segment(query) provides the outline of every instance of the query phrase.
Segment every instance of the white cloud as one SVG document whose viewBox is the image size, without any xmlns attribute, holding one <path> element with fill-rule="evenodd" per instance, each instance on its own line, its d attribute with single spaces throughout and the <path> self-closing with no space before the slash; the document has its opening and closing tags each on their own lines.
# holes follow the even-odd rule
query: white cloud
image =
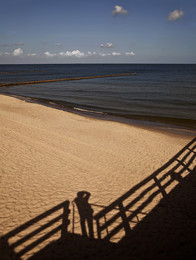
<svg viewBox="0 0 196 260">
<path fill-rule="evenodd" d="M 105 52 L 107 53 L 102 52 L 88 51 L 85 53 L 79 50 L 74 50 L 72 51 L 68 51 L 56 53 L 52 53 L 48 51 L 44 52 L 44 56 L 50 58 L 57 57 L 73 57 L 77 58 L 88 57 L 117 57 L 122 55 L 131 56 L 135 56 L 135 52 L 133 51 L 122 53 L 114 51 L 112 52 Z M 37 53 L 24 53 L 22 49 L 21 48 L 17 48 L 12 51 L 14 52 L 0 52 L 0 56 L 21 57 L 25 58 L 26 57 L 43 57 L 43 55 L 41 55 Z"/>
<path fill-rule="evenodd" d="M 112 12 L 113 15 L 115 16 L 119 14 L 121 14 L 125 15 L 129 12 L 122 7 L 123 6 L 115 5 L 114 10 Z"/>
<path fill-rule="evenodd" d="M 126 52 L 125 55 L 128 56 L 135 56 L 135 54 L 132 50 L 131 52 Z"/>
<path fill-rule="evenodd" d="M 51 53 L 47 51 L 48 52 L 43 53 L 45 54 L 45 56 L 49 57 L 53 57 L 57 55 L 55 53 Z"/>
<path fill-rule="evenodd" d="M 117 52 L 112 52 L 112 56 L 120 56 L 122 54 Z"/>
<path fill-rule="evenodd" d="M 33 57 L 37 56 L 37 53 L 28 53 L 27 56 L 29 57 Z"/>
<path fill-rule="evenodd" d="M 87 54 L 89 56 L 93 56 L 97 54 L 98 53 L 94 52 L 88 51 Z"/>
<path fill-rule="evenodd" d="M 107 56 L 111 56 L 111 54 L 109 53 L 99 53 L 99 56 L 106 57 Z"/>
<path fill-rule="evenodd" d="M 16 48 L 18 49 L 14 49 L 12 53 L 8 52 L 1 53 L 3 54 L 1 55 L 14 56 L 16 57 L 17 56 L 22 56 L 23 54 L 23 50 L 20 48 Z"/>
<path fill-rule="evenodd" d="M 103 57 L 110 56 L 110 54 L 108 53 L 101 53 L 100 51 L 99 56 Z"/>
<path fill-rule="evenodd" d="M 20 56 L 25 57 L 34 57 L 39 55 L 36 53 L 27 53 L 25 54 L 21 48 L 16 48 L 18 49 L 14 49 L 13 52 L 9 53 L 11 52 L 5 52 L 1 53 L 2 57 L 3 55 L 8 56 L 13 56 L 11 57 L 15 56 L 14 57 Z"/>
<path fill-rule="evenodd" d="M 113 46 L 114 48 L 113 43 L 108 43 L 104 44 L 101 44 L 100 47 L 103 48 L 113 48 Z"/>
<path fill-rule="evenodd" d="M 168 18 L 169 21 L 172 21 L 177 20 L 183 17 L 184 16 L 184 12 L 181 10 L 176 10 L 178 9 L 174 10 L 173 12 L 169 13 Z"/>
<path fill-rule="evenodd" d="M 23 50 L 20 48 L 15 49 L 12 53 L 13 55 L 14 56 L 19 56 L 23 54 Z"/>
<path fill-rule="evenodd" d="M 72 51 L 60 52 L 59 55 L 65 57 L 65 56 L 68 57 L 75 57 L 80 58 L 85 56 L 85 53 L 82 52 L 78 50 L 76 50 Z"/>
<path fill-rule="evenodd" d="M 67 52 L 60 52 L 59 55 L 63 57 L 68 55 L 65 53 Z"/>
<path fill-rule="evenodd" d="M 117 52 L 113 52 L 111 53 L 99 53 L 99 56 L 103 57 L 110 56 L 119 56 L 122 54 Z"/>
</svg>

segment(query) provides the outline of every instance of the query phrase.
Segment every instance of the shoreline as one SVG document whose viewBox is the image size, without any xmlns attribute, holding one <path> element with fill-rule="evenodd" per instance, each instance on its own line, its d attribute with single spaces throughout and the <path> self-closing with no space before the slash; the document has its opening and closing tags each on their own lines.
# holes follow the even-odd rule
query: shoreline
<svg viewBox="0 0 196 260">
<path fill-rule="evenodd" d="M 162 210 L 156 221 L 151 220 L 153 234 L 157 233 L 157 227 L 153 227 L 154 223 L 161 227 L 159 234 L 167 236 L 170 229 L 172 235 L 184 232 L 184 226 L 191 221 L 195 203 L 191 203 L 195 182 L 191 180 L 187 188 L 191 195 L 182 192 L 184 180 L 194 177 L 195 165 L 195 138 L 189 135 L 178 134 L 147 127 L 140 127 L 110 120 L 101 120 L 90 117 L 55 109 L 35 103 L 4 95 L 0 95 L 0 143 L 0 168 L 1 174 L 0 191 L 2 195 L 0 199 L 1 208 L 0 217 L 0 239 L 7 239 L 8 245 L 11 249 L 16 248 L 15 253 L 22 253 L 22 259 L 27 259 L 51 245 L 58 240 L 62 241 L 61 223 L 66 223 L 66 232 L 74 239 L 70 239 L 70 248 L 76 251 L 74 245 L 79 246 L 86 242 L 84 249 L 90 255 L 94 247 L 89 246 L 90 241 L 84 239 L 80 222 L 80 214 L 73 202 L 79 199 L 79 195 L 85 193 L 89 196 L 88 202 L 93 211 L 93 217 L 94 243 L 101 242 L 103 245 L 104 241 L 99 239 L 95 218 L 100 218 L 105 211 L 116 216 L 118 207 L 115 203 L 123 200 L 124 212 L 127 217 L 127 224 L 131 212 L 135 212 L 130 222 L 131 232 L 137 232 L 137 228 L 147 220 L 147 228 L 149 224 L 148 219 L 154 209 L 170 209 L 169 215 L 167 211 L 163 219 Z M 126 244 L 123 226 L 122 218 L 118 218 L 110 227 L 115 229 L 115 225 L 120 225 L 117 232 L 110 241 L 122 250 L 120 242 Z M 172 197 L 172 191 L 176 189 L 180 187 L 179 193 L 175 197 L 179 199 L 177 210 L 175 198 L 172 207 L 170 201 L 167 207 L 160 206 L 161 202 L 167 203 L 167 198 Z M 167 218 L 176 220 L 176 213 L 178 217 L 180 212 L 184 213 L 180 218 L 180 225 L 173 229 L 167 226 Z M 144 235 L 150 244 L 149 236 L 144 230 Z M 69 222 L 65 220 L 63 216 L 66 211 Z M 191 207 L 187 213 L 187 201 Z M 5 257 L 9 256 L 4 247 Z M 139 224 L 135 217 L 135 213 L 139 219 Z M 65 235 L 65 245 L 68 239 Z M 54 249 L 54 255 L 59 250 Z M 47 236 L 48 240 L 41 239 Z M 72 253 L 68 256 L 71 260 Z M 183 217 L 191 215 L 187 219 Z M 185 239 L 186 244 L 190 241 Z M 78 242 L 74 243 L 76 237 Z M 129 244 L 125 247 L 130 248 Z M 107 219 L 111 218 L 110 214 Z"/>
<path fill-rule="evenodd" d="M 109 113 L 101 112 L 93 110 L 80 108 L 57 104 L 52 102 L 48 101 L 41 100 L 37 98 L 28 97 L 15 95 L 1 94 L 2 95 L 8 96 L 19 99 L 19 100 L 23 100 L 27 102 L 38 104 L 55 109 L 60 110 L 78 115 L 98 120 L 100 120 L 116 122 L 128 125 L 132 125 L 134 126 L 143 128 L 148 129 L 152 131 L 161 131 L 169 134 L 173 134 L 186 135 L 195 137 L 196 135 L 196 129 L 194 128 L 190 128 L 190 126 L 178 125 L 174 123 L 171 123 L 173 119 L 168 120 L 163 118 L 163 120 L 157 121 L 155 121 L 155 117 L 151 117 L 152 119 L 154 118 L 154 120 L 150 120 L 141 117 L 141 119 L 137 119 L 137 117 L 133 116 L 132 118 L 128 118 L 123 116 L 115 115 Z"/>
</svg>

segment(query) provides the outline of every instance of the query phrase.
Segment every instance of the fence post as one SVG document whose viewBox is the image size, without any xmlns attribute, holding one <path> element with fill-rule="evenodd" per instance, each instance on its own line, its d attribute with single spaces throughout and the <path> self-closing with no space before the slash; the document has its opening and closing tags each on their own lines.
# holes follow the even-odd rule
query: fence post
<svg viewBox="0 0 196 260">
<path fill-rule="evenodd" d="M 129 223 L 127 219 L 126 213 L 123 205 L 121 201 L 117 203 L 119 204 L 118 205 L 122 220 L 126 236 L 127 235 L 130 233 L 131 229 Z"/>
<path fill-rule="evenodd" d="M 70 221 L 68 217 L 70 212 L 69 207 L 69 201 L 65 201 L 63 207 L 63 212 L 62 223 L 62 227 L 61 236 L 62 238 L 66 235 L 68 230 L 68 226 L 70 223 Z"/>
</svg>

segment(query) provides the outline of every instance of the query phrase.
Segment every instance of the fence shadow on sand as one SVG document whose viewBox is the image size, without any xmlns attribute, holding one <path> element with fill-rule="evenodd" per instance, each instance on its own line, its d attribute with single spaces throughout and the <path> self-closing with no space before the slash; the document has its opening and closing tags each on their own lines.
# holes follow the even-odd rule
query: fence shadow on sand
<svg viewBox="0 0 196 260">
<path fill-rule="evenodd" d="M 85 212 L 78 214 L 84 218 L 80 223 L 83 230 L 85 224 L 85 237 L 74 233 L 74 228 L 72 228 L 72 232 L 68 232 L 69 219 L 73 218 L 73 225 L 74 221 L 76 208 L 75 206 L 71 212 L 69 200 L 64 202 L 51 209 L 31 220 L 5 235 L 1 239 L 2 259 L 103 259 L 194 259 L 196 251 L 196 162 L 196 137 L 165 164 L 160 168 L 113 202 L 108 206 L 89 204 L 87 198 L 85 206 L 92 215 L 91 207 L 94 211 L 93 222 L 93 230 L 88 231 L 88 226 L 84 219 Z M 91 193 L 85 192 L 88 199 Z M 84 192 L 79 192 L 78 196 L 84 195 Z M 58 233 L 59 237 L 54 236 Z M 44 244 L 47 239 L 49 242 Z"/>
</svg>

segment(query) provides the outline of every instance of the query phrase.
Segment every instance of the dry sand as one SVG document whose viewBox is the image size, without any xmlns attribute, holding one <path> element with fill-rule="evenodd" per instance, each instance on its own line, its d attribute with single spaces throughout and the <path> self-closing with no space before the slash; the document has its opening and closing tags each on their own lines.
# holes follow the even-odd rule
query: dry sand
<svg viewBox="0 0 196 260">
<path fill-rule="evenodd" d="M 116 122 L 94 119 L 28 102 L 11 97 L 0 95 L 0 190 L 1 194 L 0 203 L 0 235 L 9 246 L 19 240 L 11 249 L 16 253 L 25 250 L 20 255 L 21 259 L 27 259 L 47 245 L 51 241 L 56 241 L 63 233 L 59 232 L 48 236 L 49 240 L 38 239 L 51 231 L 52 223 L 48 225 L 46 231 L 40 228 L 48 223 L 58 212 L 54 207 L 66 201 L 70 211 L 67 215 L 69 222 L 67 232 L 81 235 L 80 219 L 76 204 L 72 202 L 80 191 L 86 191 L 91 194 L 88 201 L 95 214 L 99 212 L 150 175 L 164 164 L 190 141 L 194 137 L 167 133 L 163 131 L 161 132 Z M 84 256 L 75 256 L 75 259 L 82 259 L 87 253 L 88 259 L 95 259 L 95 246 L 91 247 L 89 243 L 84 249 L 77 249 L 79 242 L 69 243 L 69 248 L 75 247 L 71 254 L 78 250 L 85 250 Z M 151 212 L 163 197 L 159 192 L 143 211 L 145 216 Z M 110 241 L 116 243 L 121 240 L 124 235 L 123 227 L 121 231 L 117 231 Z M 31 219 L 32 221 L 20 230 L 15 229 Z M 97 238 L 97 229 L 95 220 L 93 220 L 94 230 L 94 237 Z M 3 248 L 3 256 L 8 259 L 8 250 Z M 39 228 L 41 230 L 34 235 L 26 235 Z M 40 223 L 36 217 L 45 212 Z M 26 247 L 35 241 L 39 241 L 25 251 Z M 102 245 L 102 253 L 107 258 L 107 249 L 103 251 L 104 246 Z M 55 259 L 50 253 L 45 259 Z M 173 182 L 169 191 L 179 183 Z M 195 162 L 195 157 L 190 167 L 194 168 Z M 53 252 L 57 259 L 58 252 L 53 249 Z M 132 197 L 138 197 L 137 190 Z M 72 239 L 78 242 L 76 234 Z M 133 220 L 131 229 L 136 225 Z M 114 244 L 108 244 L 109 249 Z M 71 255 L 69 257 L 64 259 L 72 259 Z M 53 208 L 53 211 L 48 211 Z"/>
</svg>

